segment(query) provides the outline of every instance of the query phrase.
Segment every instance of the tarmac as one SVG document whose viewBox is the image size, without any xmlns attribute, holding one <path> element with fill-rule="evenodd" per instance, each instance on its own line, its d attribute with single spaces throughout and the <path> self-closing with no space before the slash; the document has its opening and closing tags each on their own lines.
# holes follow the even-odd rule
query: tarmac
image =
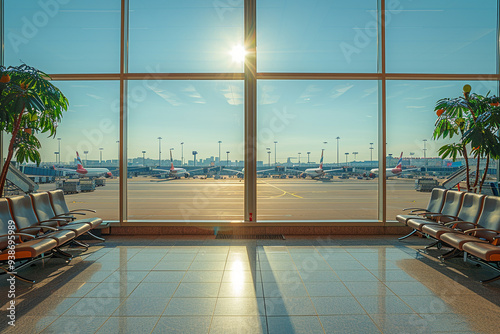
<svg viewBox="0 0 500 334">
<path fill-rule="evenodd" d="M 327 181 L 320 181 L 309 179 L 285 179 L 259 178 L 257 187 L 258 221 L 306 220 L 327 221 L 337 220 L 344 221 L 377 221 L 377 196 L 378 180 L 338 179 Z M 138 176 L 128 180 L 128 220 L 175 221 L 242 220 L 244 208 L 244 183 L 242 179 L 232 177 L 223 179 L 193 179 L 159 180 L 155 178 Z M 117 221 L 119 216 L 119 179 L 107 179 L 105 187 L 98 187 L 95 191 L 66 195 L 66 200 L 70 209 L 89 208 L 97 210 L 96 215 L 106 220 Z M 414 180 L 397 178 L 387 180 L 387 220 L 392 220 L 407 207 L 427 207 L 430 192 L 417 192 L 414 188 Z M 55 184 L 42 184 L 39 191 L 55 189 Z"/>
</svg>

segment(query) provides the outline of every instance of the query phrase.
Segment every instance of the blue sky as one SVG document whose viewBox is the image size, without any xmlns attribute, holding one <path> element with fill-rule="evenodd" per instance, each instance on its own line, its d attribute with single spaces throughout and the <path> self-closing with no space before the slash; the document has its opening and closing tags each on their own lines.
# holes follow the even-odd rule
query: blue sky
<svg viewBox="0 0 500 334">
<path fill-rule="evenodd" d="M 277 150 L 278 162 L 302 153 L 302 162 L 307 160 L 307 152 L 311 152 L 311 161 L 318 161 L 321 148 L 325 148 L 325 162 L 336 162 L 336 136 L 340 137 L 340 161 L 345 161 L 345 153 L 359 152 L 356 160 L 370 160 L 369 142 L 377 143 L 378 101 L 378 83 L 374 81 L 307 81 L 259 81 L 258 86 L 258 159 L 267 162 L 266 148 L 270 146 L 274 162 L 274 141 L 278 141 Z M 377 71 L 376 0 L 344 1 L 333 0 L 311 1 L 258 0 L 257 13 L 258 70 L 264 72 L 312 72 L 373 73 Z M 162 137 L 163 158 L 167 156 L 169 148 L 174 147 L 174 158 L 180 159 L 180 143 L 184 141 L 184 160 L 192 159 L 191 150 L 198 150 L 200 158 L 219 155 L 217 141 L 222 140 L 222 152 L 231 151 L 230 159 L 243 160 L 243 81 L 174 81 L 152 82 L 132 81 L 129 85 L 129 157 L 142 156 L 141 151 L 147 150 L 146 156 L 155 159 L 158 155 L 158 136 Z M 38 1 L 5 0 L 5 65 L 15 65 L 24 62 L 48 73 L 117 73 L 119 69 L 120 0 L 96 1 L 54 0 L 51 7 L 42 7 Z M 244 66 L 231 60 L 230 50 L 243 41 L 243 2 L 235 0 L 205 1 L 130 0 L 130 72 L 242 72 Z M 495 54 L 496 2 L 488 0 L 475 1 L 473 7 L 469 1 L 408 1 L 388 1 L 387 46 L 387 71 L 406 73 L 496 73 Z M 72 160 L 74 150 L 89 150 L 89 159 L 98 159 L 100 146 L 105 159 L 118 158 L 119 117 L 118 110 L 119 85 L 116 81 L 55 82 L 69 98 L 70 108 L 59 128 L 57 136 L 62 140 L 62 161 Z M 434 105 L 439 98 L 460 96 L 462 86 L 469 82 L 475 92 L 484 94 L 489 90 L 496 94 L 498 84 L 489 82 L 393 81 L 387 83 L 387 152 L 397 155 L 402 151 L 422 155 L 423 139 L 427 139 L 427 156 L 435 156 L 439 144 L 431 141 L 435 118 Z M 58 141 L 54 139 L 42 139 L 44 160 L 53 161 Z"/>
</svg>

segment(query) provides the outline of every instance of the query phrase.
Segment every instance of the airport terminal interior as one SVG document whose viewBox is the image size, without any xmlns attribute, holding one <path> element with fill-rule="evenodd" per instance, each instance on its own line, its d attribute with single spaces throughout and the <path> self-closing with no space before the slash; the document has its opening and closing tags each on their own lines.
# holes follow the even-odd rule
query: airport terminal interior
<svg viewBox="0 0 500 334">
<path fill-rule="evenodd" d="M 213 0 L 0 0 L 0 127 L 0 184 L 5 179 L 0 206 L 0 332 L 10 333 L 497 333 L 500 307 L 500 215 L 498 143 L 500 119 L 500 0 L 459 1 L 431 0 Z M 50 89 L 26 78 L 26 65 L 48 75 Z M 40 99 L 24 105 L 8 102 L 15 98 L 31 98 Z M 55 107 L 46 107 L 52 93 L 58 96 Z M 61 118 L 45 119 L 58 110 Z"/>
</svg>

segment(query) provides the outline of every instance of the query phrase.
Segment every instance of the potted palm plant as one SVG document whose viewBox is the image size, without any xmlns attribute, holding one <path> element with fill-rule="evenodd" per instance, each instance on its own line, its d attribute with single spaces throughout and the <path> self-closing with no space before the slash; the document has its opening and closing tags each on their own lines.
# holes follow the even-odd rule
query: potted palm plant
<svg viewBox="0 0 500 334">
<path fill-rule="evenodd" d="M 498 134 L 500 126 L 500 99 L 495 96 L 489 96 L 489 93 L 484 96 L 471 92 L 471 86 L 466 84 L 463 88 L 463 95 L 456 98 L 444 98 L 437 101 L 435 111 L 438 116 L 433 135 L 433 139 L 457 137 L 458 142 L 442 145 L 437 152 L 443 159 L 450 157 L 454 161 L 460 156 L 464 158 L 467 171 L 466 187 L 468 192 L 481 192 L 484 184 L 491 159 L 498 159 L 500 155 L 500 140 Z M 480 174 L 480 163 L 483 158 L 485 162 L 484 172 Z M 469 165 L 469 157 L 475 158 L 475 167 Z M 475 174 L 474 179 L 470 174 Z"/>
<path fill-rule="evenodd" d="M 0 130 L 11 135 L 6 158 L 0 176 L 0 196 L 2 195 L 10 162 L 15 157 L 16 161 L 20 163 L 32 161 L 38 164 L 42 161 L 39 151 L 41 145 L 35 134 L 40 133 L 46 133 L 55 138 L 57 126 L 68 107 L 68 101 L 61 91 L 50 82 L 49 76 L 37 69 L 24 64 L 23 65 L 6 67 L 0 65 Z"/>
</svg>

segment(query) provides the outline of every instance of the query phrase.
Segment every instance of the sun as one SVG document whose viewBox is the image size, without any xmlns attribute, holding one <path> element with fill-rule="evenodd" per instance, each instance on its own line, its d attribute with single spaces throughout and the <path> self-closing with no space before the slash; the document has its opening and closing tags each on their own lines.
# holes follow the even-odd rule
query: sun
<svg viewBox="0 0 500 334">
<path fill-rule="evenodd" d="M 237 62 L 239 63 L 244 62 L 247 52 L 243 46 L 241 45 L 237 45 L 235 46 L 234 46 L 230 53 L 232 57 L 233 62 Z"/>
</svg>

